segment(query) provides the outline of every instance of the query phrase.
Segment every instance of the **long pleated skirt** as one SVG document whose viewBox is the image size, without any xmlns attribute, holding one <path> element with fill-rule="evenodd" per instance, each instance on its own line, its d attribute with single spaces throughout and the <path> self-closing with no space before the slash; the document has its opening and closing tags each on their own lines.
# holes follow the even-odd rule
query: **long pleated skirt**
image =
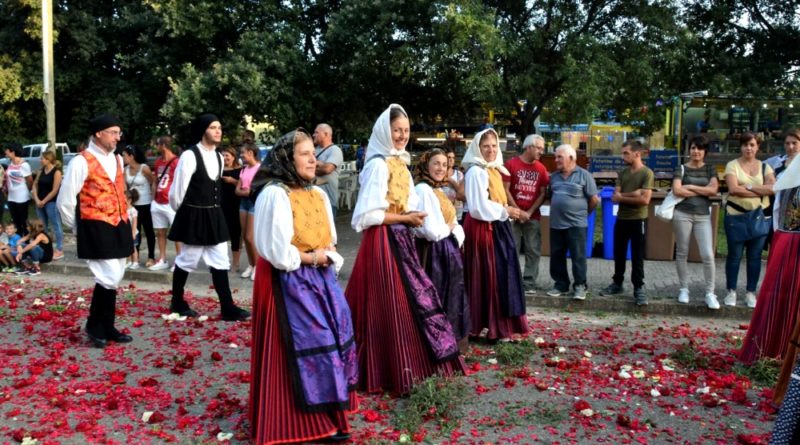
<svg viewBox="0 0 800 445">
<path fill-rule="evenodd" d="M 457 340 L 461 340 L 469 335 L 471 320 L 470 321 L 469 300 L 465 291 L 463 258 L 456 239 L 451 236 L 436 242 L 432 242 L 422 239 L 418 240 L 418 250 L 420 254 L 420 260 L 439 294 L 442 304 Z"/>
<path fill-rule="evenodd" d="M 350 393 L 350 409 L 346 411 L 341 410 L 311 413 L 300 410 L 294 395 L 286 352 L 281 337 L 278 316 L 272 290 L 272 266 L 262 258 L 258 258 L 256 277 L 253 288 L 251 375 L 249 414 L 253 444 L 260 445 L 304 442 L 323 439 L 339 432 L 345 433 L 351 431 L 345 414 L 358 408 L 358 401 L 355 391 Z"/>
<path fill-rule="evenodd" d="M 397 395 L 407 394 L 415 384 L 435 374 L 446 376 L 464 372 L 464 362 L 458 355 L 454 336 L 450 333 L 454 357 L 438 362 L 434 359 L 423 335 L 419 319 L 415 317 L 400 272 L 401 268 L 391 246 L 387 225 L 378 225 L 365 230 L 345 294 L 352 313 L 359 367 L 359 389 L 370 393 L 387 392 Z M 412 248 L 402 253 L 404 262 L 414 264 L 422 272 L 420 276 L 429 283 L 416 283 L 433 286 L 425 274 L 414 250 L 410 232 L 401 229 L 401 236 L 409 237 Z"/>
<path fill-rule="evenodd" d="M 479 336 L 483 330 L 487 329 L 486 338 L 490 340 L 509 338 L 515 334 L 525 334 L 529 331 L 524 311 L 524 300 L 518 259 L 514 247 L 510 232 L 507 221 L 488 222 L 475 219 L 467 214 L 464 225 L 465 232 L 464 255 L 465 279 L 467 293 L 470 299 L 471 329 L 471 336 Z"/>
<path fill-rule="evenodd" d="M 773 236 L 766 272 L 758 295 L 757 302 L 739 357 L 744 362 L 749 364 L 763 357 L 782 359 L 788 347 L 789 338 L 797 320 L 800 303 L 800 233 L 776 231 Z"/>
</svg>

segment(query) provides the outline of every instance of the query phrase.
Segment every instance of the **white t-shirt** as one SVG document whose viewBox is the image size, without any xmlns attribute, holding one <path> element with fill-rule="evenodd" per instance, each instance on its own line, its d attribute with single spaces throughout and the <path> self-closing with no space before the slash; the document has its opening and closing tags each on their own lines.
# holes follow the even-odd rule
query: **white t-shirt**
<svg viewBox="0 0 800 445">
<path fill-rule="evenodd" d="M 8 193 L 8 202 L 23 203 L 31 201 L 31 195 L 27 185 L 26 178 L 31 176 L 32 174 L 30 166 L 27 162 L 23 162 L 18 165 L 13 163 L 9 164 L 6 174 L 6 178 Z"/>
</svg>

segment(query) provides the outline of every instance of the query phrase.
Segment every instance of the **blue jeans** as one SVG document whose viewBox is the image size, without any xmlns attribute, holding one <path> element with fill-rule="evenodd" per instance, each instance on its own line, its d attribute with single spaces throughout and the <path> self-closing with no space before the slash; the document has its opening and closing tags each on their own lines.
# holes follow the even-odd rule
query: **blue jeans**
<svg viewBox="0 0 800 445">
<path fill-rule="evenodd" d="M 566 261 L 567 249 L 570 253 L 572 262 L 573 281 L 575 286 L 582 285 L 586 285 L 587 262 L 586 255 L 586 227 L 573 227 L 566 229 L 550 229 L 550 246 L 551 250 L 550 269 L 550 274 L 555 283 L 554 287 L 562 292 L 567 292 L 570 287 L 570 279 L 568 274 Z"/>
<path fill-rule="evenodd" d="M 36 207 L 36 213 L 44 225 L 46 231 L 50 231 L 50 226 L 52 223 L 52 233 L 54 233 L 55 239 L 55 249 L 59 251 L 63 251 L 63 232 L 60 217 L 57 210 L 55 201 L 48 201 L 43 208 Z"/>
<path fill-rule="evenodd" d="M 761 270 L 761 254 L 767 235 L 746 241 L 732 241 L 728 238 L 728 254 L 726 260 L 726 289 L 734 291 L 737 287 L 739 269 L 744 249 L 747 248 L 746 261 L 746 290 L 750 292 L 755 292 L 756 290 Z"/>
<path fill-rule="evenodd" d="M 23 254 L 23 257 L 30 258 L 33 263 L 39 263 L 44 255 L 44 251 L 41 247 L 37 245 L 28 251 Z"/>
</svg>

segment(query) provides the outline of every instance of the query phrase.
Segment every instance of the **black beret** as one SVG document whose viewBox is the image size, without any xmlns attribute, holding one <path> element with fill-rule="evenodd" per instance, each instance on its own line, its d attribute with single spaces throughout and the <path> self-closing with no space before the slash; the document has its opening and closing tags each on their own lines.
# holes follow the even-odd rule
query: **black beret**
<svg viewBox="0 0 800 445">
<path fill-rule="evenodd" d="M 216 115 L 209 113 L 199 115 L 195 118 L 191 125 L 191 136 L 193 142 L 200 141 L 205 133 L 206 129 L 214 122 L 220 120 Z"/>
<path fill-rule="evenodd" d="M 114 126 L 121 127 L 121 123 L 119 119 L 113 115 L 107 114 L 102 114 L 92 118 L 89 122 L 89 134 L 92 135 L 96 133 L 106 129 Z"/>
</svg>

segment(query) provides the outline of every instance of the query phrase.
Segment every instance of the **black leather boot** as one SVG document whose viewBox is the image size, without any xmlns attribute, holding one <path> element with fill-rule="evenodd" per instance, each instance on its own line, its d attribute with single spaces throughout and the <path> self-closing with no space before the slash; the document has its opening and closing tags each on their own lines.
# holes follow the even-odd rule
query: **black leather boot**
<svg viewBox="0 0 800 445">
<path fill-rule="evenodd" d="M 218 269 L 210 268 L 213 283 L 219 299 L 222 319 L 226 321 L 237 321 L 244 320 L 250 317 L 249 312 L 236 306 L 233 301 L 229 283 L 227 271 Z"/>
<path fill-rule="evenodd" d="M 170 312 L 177 313 L 182 316 L 193 317 L 197 317 L 198 313 L 190 308 L 184 297 L 184 290 L 189 273 L 176 265 L 173 272 L 172 295 L 170 307 Z"/>
<path fill-rule="evenodd" d="M 119 343 L 128 343 L 133 340 L 131 336 L 122 333 L 115 328 L 115 316 L 117 293 L 117 289 L 104 289 L 106 293 L 106 297 L 104 299 L 104 327 L 107 334 L 107 340 Z"/>
<path fill-rule="evenodd" d="M 86 331 L 90 341 L 96 348 L 104 348 L 107 343 L 107 335 L 104 328 L 103 320 L 104 316 L 105 288 L 96 283 L 90 304 L 89 315 L 86 325 Z"/>
</svg>

